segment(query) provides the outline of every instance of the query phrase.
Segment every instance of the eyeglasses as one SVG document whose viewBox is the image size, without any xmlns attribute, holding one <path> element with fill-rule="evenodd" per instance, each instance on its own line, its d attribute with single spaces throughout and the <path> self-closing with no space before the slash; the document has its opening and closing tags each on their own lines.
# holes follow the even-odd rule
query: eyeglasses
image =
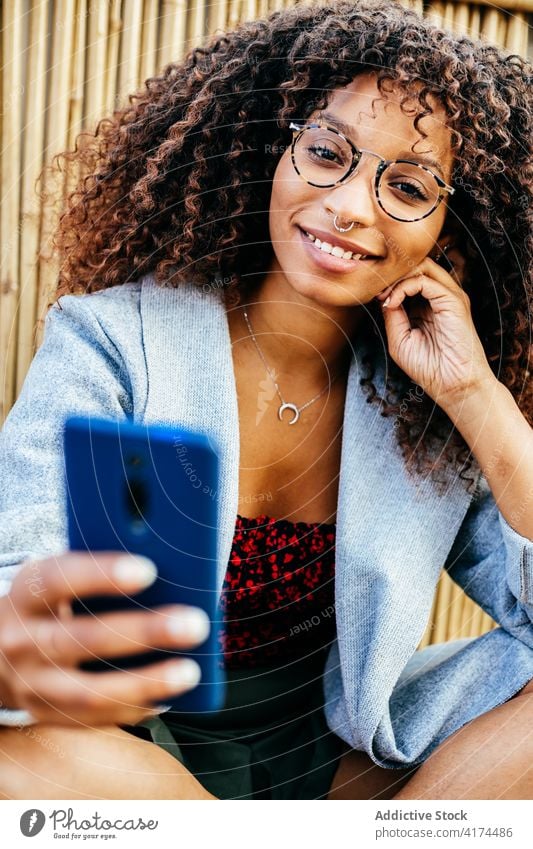
<svg viewBox="0 0 533 849">
<path fill-rule="evenodd" d="M 357 147 L 337 130 L 322 123 L 300 124 L 292 122 L 288 125 L 293 132 L 291 155 L 293 165 L 297 173 L 310 185 L 325 188 L 333 187 L 347 180 L 358 166 L 364 153 L 376 157 L 379 161 L 375 177 L 374 188 L 378 204 L 385 213 L 394 219 L 406 222 L 418 221 L 430 215 L 438 206 L 446 194 L 454 195 L 455 189 L 447 184 L 426 165 L 403 159 L 388 161 L 372 151 Z"/>
</svg>

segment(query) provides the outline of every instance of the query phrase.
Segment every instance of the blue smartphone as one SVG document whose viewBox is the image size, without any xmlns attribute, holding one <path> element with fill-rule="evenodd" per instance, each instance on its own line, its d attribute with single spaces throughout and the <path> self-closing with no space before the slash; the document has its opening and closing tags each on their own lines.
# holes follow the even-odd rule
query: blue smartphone
<svg viewBox="0 0 533 849">
<path fill-rule="evenodd" d="M 157 565 L 158 577 L 152 585 L 134 595 L 93 596 L 75 599 L 72 606 L 74 614 L 91 614 L 130 609 L 146 610 L 165 604 L 181 603 L 204 608 L 212 623 L 217 620 L 217 520 L 216 501 L 219 467 L 218 453 L 207 436 L 161 425 L 145 425 L 94 418 L 72 417 L 65 422 L 64 442 L 69 548 L 78 551 L 118 551 L 147 556 Z M 215 627 L 208 637 L 201 646 L 183 651 L 159 648 L 125 657 L 83 661 L 79 668 L 91 671 L 126 669 L 177 656 L 193 658 L 202 668 L 201 682 L 194 688 L 181 695 L 163 699 L 172 710 L 182 712 L 217 711 L 224 705 L 225 677 Z"/>
</svg>

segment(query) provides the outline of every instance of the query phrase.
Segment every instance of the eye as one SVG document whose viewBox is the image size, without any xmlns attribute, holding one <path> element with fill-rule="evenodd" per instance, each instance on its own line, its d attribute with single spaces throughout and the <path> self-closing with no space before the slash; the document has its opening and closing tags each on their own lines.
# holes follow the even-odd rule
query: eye
<svg viewBox="0 0 533 849">
<path fill-rule="evenodd" d="M 336 164 L 344 164 L 344 157 L 336 150 L 326 144 L 315 143 L 307 146 L 307 151 L 310 156 L 316 160 L 314 161 L 330 162 Z"/>
<path fill-rule="evenodd" d="M 404 180 L 397 180 L 394 182 L 389 182 L 389 188 L 397 190 L 410 199 L 414 200 L 427 201 L 428 199 L 428 195 L 420 184 L 403 179 Z"/>
</svg>

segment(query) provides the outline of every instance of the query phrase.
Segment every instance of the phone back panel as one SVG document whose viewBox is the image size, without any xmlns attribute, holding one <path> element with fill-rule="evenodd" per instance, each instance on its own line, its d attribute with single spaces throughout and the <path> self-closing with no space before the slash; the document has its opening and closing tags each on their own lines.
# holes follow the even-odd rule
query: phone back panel
<svg viewBox="0 0 533 849">
<path fill-rule="evenodd" d="M 82 551 L 123 551 L 147 556 L 157 565 L 158 577 L 154 584 L 135 595 L 92 596 L 74 600 L 74 613 L 97 613 L 135 608 L 141 610 L 176 603 L 198 606 L 206 611 L 212 623 L 210 635 L 203 645 L 187 651 L 156 649 L 121 658 L 105 658 L 80 664 L 81 668 L 92 670 L 126 669 L 177 656 L 192 657 L 202 666 L 201 684 L 183 695 L 163 700 L 179 712 L 220 710 L 224 700 L 224 674 L 216 634 L 219 621 L 217 602 L 217 522 L 216 499 L 219 465 L 217 453 L 206 436 L 159 425 L 146 426 L 125 422 L 74 417 L 65 424 L 65 451 L 68 527 L 70 549 Z"/>
</svg>

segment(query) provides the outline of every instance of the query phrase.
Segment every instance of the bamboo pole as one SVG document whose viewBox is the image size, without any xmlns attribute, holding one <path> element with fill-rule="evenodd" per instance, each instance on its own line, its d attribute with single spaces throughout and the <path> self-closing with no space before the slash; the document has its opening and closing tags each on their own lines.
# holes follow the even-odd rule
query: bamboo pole
<svg viewBox="0 0 533 849">
<path fill-rule="evenodd" d="M 47 38 L 48 4 L 45 0 L 32 5 L 30 16 L 26 107 L 24 119 L 25 143 L 23 147 L 21 218 L 21 234 L 20 287 L 18 325 L 18 339 L 16 361 L 16 393 L 18 397 L 34 352 L 34 337 L 38 287 L 38 257 L 40 233 L 40 203 L 37 193 L 36 181 L 42 169 L 45 125 Z"/>
<path fill-rule="evenodd" d="M 88 70 L 88 76 L 86 80 L 85 107 L 86 123 L 88 127 L 92 127 L 103 117 L 106 107 L 106 84 L 108 21 L 108 5 L 106 0 L 90 0 L 88 23 L 88 40 L 86 58 L 86 66 Z M 113 68 L 114 73 L 117 68 Z"/>
<path fill-rule="evenodd" d="M 529 31 L 527 16 L 523 13 L 516 13 L 510 17 L 508 21 L 507 34 L 505 45 L 506 49 L 512 53 L 516 53 L 522 56 L 526 56 L 528 51 Z"/>
<path fill-rule="evenodd" d="M 494 0 L 476 0 L 476 2 L 482 6 L 489 7 L 494 10 L 503 9 L 514 13 L 518 12 L 533 13 L 533 0 Z M 463 0 L 452 0 L 452 2 L 458 3 L 463 2 Z"/>
<path fill-rule="evenodd" d="M 185 45 L 186 25 L 186 5 L 185 0 L 162 0 L 160 30 L 161 38 L 159 49 L 158 65 L 161 69 L 169 63 L 178 61 L 186 51 Z"/>
<path fill-rule="evenodd" d="M 487 632 L 496 628 L 497 626 L 496 622 L 491 618 L 489 614 L 483 612 L 483 615 L 481 625 L 481 633 Z"/>
<path fill-rule="evenodd" d="M 49 164 L 54 156 L 67 148 L 70 102 L 69 98 L 73 60 L 72 49 L 75 21 L 71 4 L 66 0 L 57 0 L 52 21 L 52 51 L 53 63 L 50 72 L 49 99 L 46 112 L 45 163 Z M 39 289 L 37 319 L 40 323 L 46 314 L 49 300 L 56 286 L 60 263 L 51 250 L 50 238 L 57 223 L 50 207 L 50 214 L 42 219 L 40 247 L 39 274 Z M 45 190 L 55 189 L 53 178 L 47 172 L 44 182 Z M 56 172 L 55 177 L 62 195 L 64 176 Z M 37 344 L 42 340 L 43 325 L 39 324 L 37 331 Z M 58 203 L 62 199 L 58 195 Z"/>
<path fill-rule="evenodd" d="M 189 4 L 188 15 L 188 41 L 189 49 L 195 46 L 201 45 L 204 41 L 206 29 L 206 4 L 205 0 L 195 0 Z"/>
<path fill-rule="evenodd" d="M 158 71 L 157 62 L 157 38 L 159 18 L 159 4 L 158 0 L 145 0 L 142 33 L 142 39 L 139 76 L 141 83 L 156 75 Z"/>
<path fill-rule="evenodd" d="M 454 16 L 454 31 L 458 34 L 462 34 L 469 35 L 470 10 L 469 5 L 466 3 L 460 3 L 456 5 Z"/>
<path fill-rule="evenodd" d="M 228 4 L 227 0 L 217 0 L 217 2 L 212 2 L 208 4 L 208 30 L 209 34 L 214 34 L 218 31 L 224 32 L 226 29 L 226 21 L 228 9 Z"/>
<path fill-rule="evenodd" d="M 480 36 L 481 26 L 481 11 L 480 6 L 476 5 L 471 6 L 471 10 L 469 26 L 469 34 L 472 39 L 478 40 Z"/>
<path fill-rule="evenodd" d="M 121 0 L 111 0 L 108 12 L 108 18 L 106 24 L 102 26 L 102 33 L 106 32 L 106 40 L 105 51 L 106 57 L 105 66 L 101 70 L 104 96 L 101 113 L 93 116 L 93 122 L 97 123 L 105 112 L 112 114 L 117 107 L 117 91 L 119 71 L 119 60 L 122 23 L 121 12 Z"/>
<path fill-rule="evenodd" d="M 497 42 L 496 42 L 499 46 L 504 47 L 507 40 L 507 30 L 509 18 L 507 14 L 501 11 L 499 13 L 499 24 Z"/>
<path fill-rule="evenodd" d="M 423 0 L 411 0 L 411 5 L 412 9 L 422 16 L 423 14 L 424 9 L 424 5 Z"/>
<path fill-rule="evenodd" d="M 139 82 L 139 62 L 141 50 L 141 32 L 143 8 L 141 0 L 134 0 L 123 5 L 120 56 L 117 89 L 117 99 L 121 104 L 125 104 L 127 95 L 138 88 Z"/>
<path fill-rule="evenodd" d="M 17 319 L 20 273 L 19 261 L 20 235 L 19 217 L 20 211 L 19 183 L 21 167 L 21 145 L 23 89 L 22 80 L 22 44 L 23 10 L 22 0 L 14 0 L 2 6 L 2 102 L 3 106 L 0 229 L 2 235 L 0 279 L 0 358 L 1 398 L 0 415 L 2 422 L 15 399 L 15 357 L 17 342 Z"/>
<path fill-rule="evenodd" d="M 456 7 L 454 3 L 448 0 L 444 5 L 442 20 L 442 27 L 448 30 L 448 31 L 455 32 L 455 21 Z"/>
<path fill-rule="evenodd" d="M 476 605 L 471 604 L 471 615 L 469 625 L 469 632 L 468 636 L 474 637 L 480 634 L 482 626 L 484 613 L 482 609 Z"/>
<path fill-rule="evenodd" d="M 49 97 L 46 112 L 46 135 L 45 164 L 49 164 L 54 156 L 67 148 L 70 104 L 70 90 L 73 60 L 71 48 L 74 37 L 75 17 L 73 13 L 74 7 L 66 0 L 59 0 L 53 8 L 52 29 L 52 55 L 55 61 L 50 70 Z M 58 261 L 50 251 L 50 241 L 51 231 L 55 229 L 56 222 L 52 218 L 42 221 L 41 242 L 41 253 L 42 261 L 39 266 L 39 293 L 37 309 L 37 319 L 40 323 L 46 314 L 49 299 L 55 290 L 59 268 Z M 48 173 L 44 181 L 45 188 L 49 191 L 54 179 L 58 179 L 58 188 L 62 194 L 65 176 L 56 174 L 52 179 Z M 43 324 L 37 327 L 37 344 L 41 343 Z"/>
<path fill-rule="evenodd" d="M 242 0 L 230 0 L 229 14 L 228 23 L 228 28 L 231 29 L 235 28 L 241 20 L 241 10 Z"/>
<path fill-rule="evenodd" d="M 447 638 L 449 609 L 452 597 L 452 591 L 453 583 L 446 574 L 438 585 L 436 615 L 434 623 L 434 628 L 432 636 L 432 643 L 444 642 Z"/>
<path fill-rule="evenodd" d="M 482 18 L 481 36 L 483 40 L 487 41 L 494 44 L 498 43 L 500 32 L 500 27 L 501 23 L 500 18 L 500 12 L 495 9 L 487 9 Z"/>
<path fill-rule="evenodd" d="M 452 582 L 450 607 L 449 612 L 446 639 L 458 639 L 462 634 L 465 595 L 459 587 Z M 451 580 L 448 575 L 448 580 Z"/>
<path fill-rule="evenodd" d="M 68 149 L 73 150 L 75 145 L 76 137 L 82 129 L 83 119 L 83 99 L 85 51 L 87 28 L 87 0 L 78 0 L 75 18 L 75 29 L 72 78 L 70 97 L 68 132 Z M 65 180 L 65 196 L 69 194 L 77 184 L 81 176 L 80 169 L 77 163 L 69 165 L 69 170 Z"/>
<path fill-rule="evenodd" d="M 431 3 L 425 15 L 437 26 L 442 26 L 442 22 L 444 17 L 444 4 L 438 0 Z"/>
<path fill-rule="evenodd" d="M 437 607 L 438 587 L 433 599 L 431 612 L 428 621 L 424 634 L 417 648 L 421 649 L 432 643 L 433 639 L 433 633 L 435 625 L 434 624 Z M 440 579 L 442 581 L 445 577 L 442 573 Z"/>
</svg>

